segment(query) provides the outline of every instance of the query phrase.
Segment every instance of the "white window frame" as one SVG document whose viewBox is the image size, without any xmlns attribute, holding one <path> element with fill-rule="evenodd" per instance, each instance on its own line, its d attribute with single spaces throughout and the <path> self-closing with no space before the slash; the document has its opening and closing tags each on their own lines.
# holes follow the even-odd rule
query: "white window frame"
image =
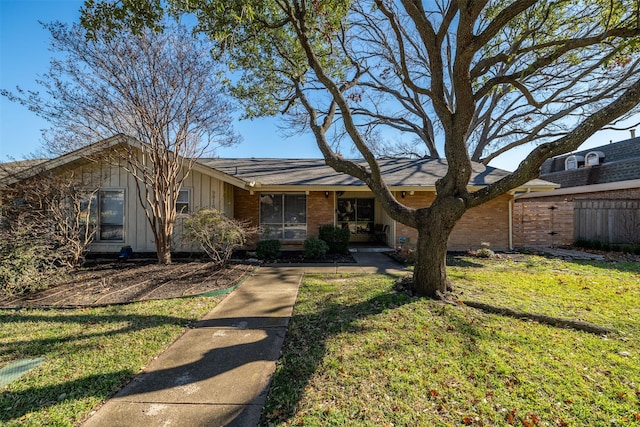
<svg viewBox="0 0 640 427">
<path fill-rule="evenodd" d="M 96 220 L 97 218 L 97 226 L 96 241 L 108 243 L 113 242 L 119 242 L 121 243 L 126 241 L 126 224 L 127 216 L 126 211 L 127 193 L 125 188 L 104 188 L 99 190 L 98 195 L 97 203 L 95 206 L 97 210 Z M 102 208 L 103 194 L 107 192 L 121 192 L 123 196 L 122 207 L 122 239 L 102 239 L 102 228 L 105 224 L 102 218 Z M 107 224 L 110 225 L 121 225 L 119 224 Z"/>
<path fill-rule="evenodd" d="M 565 160 L 565 170 L 577 170 L 580 166 L 579 164 L 581 161 L 584 162 L 584 158 L 581 157 L 583 156 L 570 155 L 572 156 L 568 156 Z M 572 166 L 574 167 L 569 167 Z"/>
<path fill-rule="evenodd" d="M 597 151 L 594 151 L 587 153 L 585 157 L 585 166 L 595 166 L 600 165 L 600 155 Z M 590 159 L 594 159 L 595 161 L 591 160 L 591 162 Z"/>
<path fill-rule="evenodd" d="M 191 188 L 181 188 L 178 192 L 177 198 L 175 202 L 175 206 L 174 207 L 178 215 L 183 214 L 189 214 L 191 211 Z M 180 195 L 186 193 L 187 195 L 186 197 L 187 201 L 185 202 L 180 200 Z M 184 207 L 180 209 L 178 207 L 179 204 L 184 205 L 186 204 L 186 210 Z"/>
</svg>

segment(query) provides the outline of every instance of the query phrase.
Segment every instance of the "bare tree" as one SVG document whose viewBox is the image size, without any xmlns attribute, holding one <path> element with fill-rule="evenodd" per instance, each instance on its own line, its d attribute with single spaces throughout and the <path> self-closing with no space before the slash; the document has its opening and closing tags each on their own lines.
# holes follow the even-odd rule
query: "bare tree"
<svg viewBox="0 0 640 427">
<path fill-rule="evenodd" d="M 226 48 L 232 64 L 243 72 L 234 92 L 245 103 L 248 116 L 283 113 L 306 120 L 298 125 L 310 127 L 327 164 L 366 183 L 391 217 L 418 230 L 414 287 L 420 294 L 435 296 L 447 286 L 445 263 L 447 239 L 457 221 L 467 211 L 527 182 L 538 175 L 540 165 L 548 158 L 573 150 L 602 127 L 635 112 L 640 101 L 640 63 L 636 48 L 640 35 L 638 1 L 563 0 L 469 1 L 373 0 L 335 1 L 300 0 L 184 2 L 169 1 L 173 11 L 193 12 L 199 21 L 199 29 Z M 369 139 L 378 130 L 389 140 L 407 135 L 421 141 L 430 157 L 446 157 L 448 171 L 436 184 L 436 197 L 431 205 L 413 209 L 396 200 L 383 178 Z M 473 159 L 486 162 L 505 151 L 529 143 L 536 143 L 514 172 L 500 180 L 474 192 L 468 189 Z M 110 25 L 121 21 L 112 10 L 127 11 L 139 18 L 124 24 L 154 26 L 163 6 L 150 1 L 138 5 L 146 14 L 137 14 L 123 1 L 88 2 L 84 12 L 85 23 L 106 22 Z M 343 158 L 335 149 L 335 135 L 351 142 L 366 162 L 366 167 Z"/>
<path fill-rule="evenodd" d="M 83 264 L 90 245 L 96 234 L 96 213 L 95 209 L 96 197 L 102 182 L 96 173 L 88 174 L 91 179 L 83 179 L 73 170 L 59 171 L 41 171 L 22 180 L 11 179 L 9 184 L 0 184 L 0 254 L 3 267 L 0 276 L 0 287 L 8 292 L 19 293 L 37 288 L 47 281 L 47 275 L 62 268 L 75 268 Z M 0 164 L 1 175 L 19 176 L 21 172 L 17 171 L 15 165 Z"/>
<path fill-rule="evenodd" d="M 111 162 L 120 165 L 136 178 L 138 197 L 153 233 L 159 263 L 170 263 L 172 235 L 176 215 L 175 206 L 179 191 L 198 157 L 218 146 L 234 144 L 238 139 L 231 129 L 231 105 L 225 98 L 219 75 L 219 64 L 212 58 L 210 44 L 193 36 L 185 26 L 170 24 L 163 33 L 145 30 L 135 32 L 124 30 L 114 33 L 101 29 L 88 32 L 78 25 L 69 27 L 59 23 L 45 25 L 51 32 L 53 50 L 59 53 L 52 61 L 50 71 L 37 82 L 46 90 L 46 97 L 18 89 L 14 94 L 3 89 L 2 94 L 25 105 L 51 123 L 51 128 L 44 134 L 46 147 L 51 154 L 61 154 L 118 134 L 125 135 L 140 143 L 119 145 L 112 153 Z"/>
</svg>

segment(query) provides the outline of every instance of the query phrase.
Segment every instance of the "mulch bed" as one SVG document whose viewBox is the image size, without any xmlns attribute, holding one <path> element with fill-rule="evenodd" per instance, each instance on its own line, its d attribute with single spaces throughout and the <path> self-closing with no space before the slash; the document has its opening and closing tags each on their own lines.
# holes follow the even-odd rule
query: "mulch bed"
<svg viewBox="0 0 640 427">
<path fill-rule="evenodd" d="M 136 259 L 122 262 L 111 261 L 103 262 L 71 272 L 58 282 L 44 290 L 20 296 L 0 296 L 0 308 L 28 308 L 100 306 L 114 304 L 121 304 L 144 300 L 165 299 L 213 293 L 232 288 L 249 275 L 257 267 L 251 262 L 241 262 L 217 269 L 209 262 L 177 261 L 170 265 L 161 265 L 152 260 Z M 351 255 L 327 255 L 323 260 L 311 260 L 305 259 L 302 252 L 283 252 L 281 258 L 266 263 L 298 263 L 307 262 L 350 263 L 355 261 Z"/>
<path fill-rule="evenodd" d="M 127 303 L 137 301 L 174 298 L 209 293 L 228 289 L 239 283 L 253 271 L 256 266 L 248 264 L 233 264 L 221 269 L 215 268 L 212 263 L 202 262 L 176 262 L 170 265 L 162 265 L 151 262 L 109 262 L 78 270 L 68 275 L 60 282 L 42 291 L 20 296 L 0 296 L 0 307 L 5 308 L 68 307 L 92 306 Z"/>
</svg>

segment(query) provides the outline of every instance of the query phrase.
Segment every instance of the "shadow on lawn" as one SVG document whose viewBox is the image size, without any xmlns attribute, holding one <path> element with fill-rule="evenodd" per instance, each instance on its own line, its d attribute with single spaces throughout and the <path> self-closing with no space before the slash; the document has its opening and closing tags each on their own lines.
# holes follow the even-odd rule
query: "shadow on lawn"
<svg viewBox="0 0 640 427">
<path fill-rule="evenodd" d="M 335 303 L 329 303 L 322 311 L 313 314 L 295 315 L 291 318 L 279 367 L 274 375 L 266 405 L 263 411 L 261 425 L 277 424 L 289 420 L 294 415 L 298 401 L 302 398 L 309 380 L 316 371 L 323 358 L 326 351 L 326 340 L 336 334 L 346 332 L 356 333 L 360 328 L 354 323 L 358 320 L 381 313 L 387 309 L 393 309 L 414 301 L 404 292 L 396 292 L 390 291 L 377 295 L 370 299 L 354 305 L 343 305 Z M 296 356 L 287 357 L 288 353 Z"/>
<path fill-rule="evenodd" d="M 628 261 L 599 261 L 577 260 L 570 260 L 566 261 L 573 264 L 585 266 L 586 265 L 607 270 L 613 270 L 621 272 L 631 272 L 635 273 L 640 274 L 640 262 Z"/>
<path fill-rule="evenodd" d="M 49 316 L 38 314 L 31 315 L 22 311 L 2 310 L 0 314 L 0 322 L 3 328 L 20 328 L 21 323 L 41 322 L 58 323 L 74 323 L 80 325 L 87 325 L 86 333 L 76 331 L 73 336 L 62 334 L 45 338 L 29 337 L 0 346 L 0 355 L 18 354 L 22 357 L 46 357 L 54 361 L 55 356 L 50 357 L 46 355 L 58 346 L 73 343 L 73 353 L 79 353 L 86 349 L 95 349 L 101 338 L 119 335 L 169 324 L 186 325 L 189 319 L 167 316 L 117 315 L 101 315 L 89 314 Z M 57 383 L 41 387 L 33 387 L 18 391 L 4 390 L 0 395 L 0 422 L 17 421 L 26 414 L 69 400 L 79 400 L 90 397 L 105 399 L 129 381 L 135 375 L 133 371 L 127 369 L 111 372 L 100 373 L 67 382 L 61 378 Z M 98 332 L 89 332 L 92 325 L 118 324 L 125 322 L 125 326 L 116 329 Z M 57 349 L 56 352 L 68 352 L 64 349 Z M 41 367 L 46 368 L 46 363 Z M 77 357 L 79 363 L 81 358 Z"/>
<path fill-rule="evenodd" d="M 101 400 L 105 399 L 129 381 L 135 373 L 129 370 L 121 370 L 113 372 L 92 375 L 72 381 L 62 382 L 41 387 L 31 388 L 15 392 L 5 391 L 0 395 L 0 422 L 22 422 L 21 418 L 30 413 L 58 404 L 62 404 L 68 400 L 80 400 L 92 397 Z M 81 413 L 76 408 L 72 413 Z"/>
</svg>

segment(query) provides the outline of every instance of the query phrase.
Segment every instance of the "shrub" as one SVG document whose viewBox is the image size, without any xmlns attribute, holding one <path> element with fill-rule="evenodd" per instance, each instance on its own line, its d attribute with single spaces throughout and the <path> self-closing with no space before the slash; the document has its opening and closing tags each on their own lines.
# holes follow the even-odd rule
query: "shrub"
<svg viewBox="0 0 640 427">
<path fill-rule="evenodd" d="M 256 252 L 256 256 L 260 259 L 275 259 L 280 256 L 281 242 L 278 240 L 261 240 L 257 242 Z"/>
<path fill-rule="evenodd" d="M 185 219 L 184 224 L 186 232 L 186 238 L 193 243 L 198 244 L 201 248 L 218 267 L 226 264 L 234 251 L 245 244 L 247 240 L 255 231 L 247 225 L 236 220 L 228 218 L 218 210 L 212 209 L 202 209 Z"/>
<path fill-rule="evenodd" d="M 0 292 L 9 295 L 17 295 L 29 293 L 47 288 L 49 282 L 53 276 L 58 277 L 64 274 L 64 269 L 57 267 L 58 261 L 55 256 L 56 252 L 54 247 L 47 234 L 42 232 L 41 228 L 29 220 L 24 222 L 21 215 L 11 226 L 5 223 L 0 229 Z"/>
<path fill-rule="evenodd" d="M 336 227 L 330 224 L 321 225 L 319 232 L 319 238 L 328 244 L 328 252 L 332 253 L 343 254 L 348 253 L 348 247 L 350 236 L 350 232 L 348 228 Z"/>
<path fill-rule="evenodd" d="M 578 247 L 586 249 L 592 249 L 593 247 L 593 242 L 587 239 L 581 238 L 577 240 L 576 240 L 574 244 L 577 248 Z"/>
<path fill-rule="evenodd" d="M 492 258 L 495 256 L 495 252 L 490 249 L 490 244 L 486 242 L 482 242 L 481 245 L 482 246 L 476 253 L 477 256 L 481 258 Z"/>
<path fill-rule="evenodd" d="M 304 240 L 304 257 L 308 259 L 311 258 L 323 258 L 326 254 L 329 249 L 328 244 L 324 241 L 318 238 L 311 237 Z"/>
</svg>

